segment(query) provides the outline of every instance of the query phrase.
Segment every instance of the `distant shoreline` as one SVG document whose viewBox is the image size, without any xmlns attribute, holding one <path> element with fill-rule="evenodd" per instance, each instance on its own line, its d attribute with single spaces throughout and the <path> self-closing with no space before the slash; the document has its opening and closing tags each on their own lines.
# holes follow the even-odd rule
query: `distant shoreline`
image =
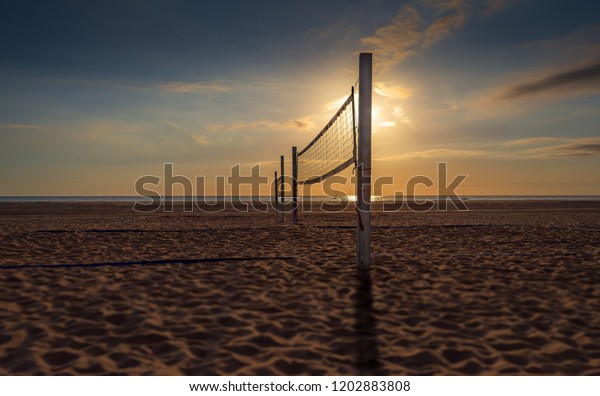
<svg viewBox="0 0 600 396">
<path fill-rule="evenodd" d="M 75 202 L 90 203 L 96 202 L 101 203 L 118 203 L 149 202 L 149 199 L 136 196 L 0 196 L 0 204 L 5 203 L 71 203 Z M 600 195 L 468 195 L 459 197 L 469 202 L 478 201 L 600 201 Z M 273 198 L 270 196 L 240 196 L 239 199 L 234 199 L 230 196 L 216 196 L 196 197 L 188 196 L 184 197 L 180 196 L 162 197 L 163 202 L 189 202 L 195 200 L 207 202 L 265 202 L 270 202 Z M 324 196 L 314 196 L 311 200 L 316 202 L 331 201 L 336 201 L 336 198 Z M 416 201 L 427 199 L 437 201 L 439 197 L 431 195 L 420 195 L 415 197 Z M 373 197 L 373 201 L 386 202 L 392 202 L 393 196 L 384 196 L 382 197 Z M 302 201 L 303 197 L 298 197 L 299 201 Z M 290 197 L 286 197 L 286 201 L 290 200 Z"/>
</svg>

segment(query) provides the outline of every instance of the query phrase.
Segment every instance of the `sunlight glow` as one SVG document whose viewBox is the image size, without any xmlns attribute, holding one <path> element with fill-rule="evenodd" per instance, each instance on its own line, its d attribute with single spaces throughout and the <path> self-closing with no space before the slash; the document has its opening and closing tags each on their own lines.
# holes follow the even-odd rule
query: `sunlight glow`
<svg viewBox="0 0 600 396">
<path fill-rule="evenodd" d="M 346 201 L 351 202 L 356 202 L 357 200 L 357 196 L 355 195 L 347 195 L 345 199 Z M 379 201 L 382 200 L 383 196 L 379 195 L 371 195 L 371 202 Z"/>
<path fill-rule="evenodd" d="M 400 106 L 395 106 L 392 114 L 400 123 L 406 125 L 410 125 L 410 120 L 403 110 Z"/>
<path fill-rule="evenodd" d="M 379 95 L 387 98 L 394 99 L 399 99 L 404 100 L 409 98 L 413 95 L 413 90 L 399 85 L 387 85 L 382 82 L 376 82 L 374 88 L 374 92 Z"/>
<path fill-rule="evenodd" d="M 325 105 L 325 109 L 328 110 L 336 110 L 340 108 L 348 98 L 348 94 L 344 96 L 339 98 L 333 101 L 329 102 Z"/>
<path fill-rule="evenodd" d="M 372 109 L 372 119 L 374 123 L 378 123 L 383 121 L 381 118 L 382 108 L 378 106 L 374 106 Z"/>
</svg>

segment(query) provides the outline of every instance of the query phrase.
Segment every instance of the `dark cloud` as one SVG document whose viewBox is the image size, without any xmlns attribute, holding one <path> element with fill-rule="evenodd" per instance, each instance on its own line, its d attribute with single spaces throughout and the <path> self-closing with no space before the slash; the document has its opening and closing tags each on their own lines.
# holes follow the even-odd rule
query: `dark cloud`
<svg viewBox="0 0 600 396">
<path fill-rule="evenodd" d="M 574 157 L 593 156 L 600 155 L 600 138 L 583 138 L 581 139 L 577 139 L 564 144 L 540 148 L 529 150 L 544 157 Z"/>
<path fill-rule="evenodd" d="M 292 119 L 291 124 L 299 128 L 304 129 L 309 127 L 310 126 L 309 123 L 306 122 L 302 120 L 293 120 Z"/>
<path fill-rule="evenodd" d="M 549 90 L 560 88 L 580 88 L 591 83 L 600 83 L 600 59 L 593 64 L 581 67 L 559 72 L 545 78 L 529 82 L 521 83 L 510 88 L 504 93 L 497 97 L 498 100 L 514 99 L 538 93 Z"/>
</svg>

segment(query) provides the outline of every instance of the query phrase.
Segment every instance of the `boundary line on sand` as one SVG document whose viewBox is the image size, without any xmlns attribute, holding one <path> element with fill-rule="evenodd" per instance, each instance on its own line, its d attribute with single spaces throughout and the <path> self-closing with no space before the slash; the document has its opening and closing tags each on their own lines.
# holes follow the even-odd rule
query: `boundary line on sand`
<svg viewBox="0 0 600 396">
<path fill-rule="evenodd" d="M 154 232 L 158 233 L 162 232 L 169 233 L 204 232 L 225 231 L 244 231 L 255 230 L 276 229 L 280 228 L 272 226 L 273 227 L 242 227 L 238 228 L 234 227 L 226 228 L 209 228 L 187 229 L 168 229 L 164 230 L 158 229 L 94 229 L 72 230 L 48 229 L 50 230 L 36 230 L 32 232 L 39 233 L 108 233 L 139 233 Z"/>
<path fill-rule="evenodd" d="M 275 260 L 281 260 L 286 261 L 298 258 L 294 256 L 275 256 L 273 257 L 236 257 L 214 258 L 180 259 L 171 259 L 157 260 L 122 262 L 96 263 L 76 263 L 54 264 L 35 264 L 13 265 L 0 265 L 0 270 L 15 269 L 58 268 L 96 267 L 115 267 L 137 265 L 151 265 L 149 266 L 176 264 L 194 264 L 212 262 L 237 261 Z"/>
<path fill-rule="evenodd" d="M 511 226 L 511 224 L 456 224 L 454 225 L 416 225 L 394 226 L 373 226 L 370 228 L 377 229 L 400 229 L 423 228 L 459 228 L 482 227 L 502 227 Z M 350 228 L 354 229 L 357 227 L 354 225 L 322 225 L 320 226 L 315 226 L 318 228 Z"/>
</svg>

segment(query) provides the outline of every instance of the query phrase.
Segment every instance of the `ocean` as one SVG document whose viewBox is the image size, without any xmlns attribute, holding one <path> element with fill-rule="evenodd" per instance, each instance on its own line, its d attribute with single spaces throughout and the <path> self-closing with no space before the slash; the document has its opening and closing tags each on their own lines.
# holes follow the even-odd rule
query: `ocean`
<svg viewBox="0 0 600 396">
<path fill-rule="evenodd" d="M 0 203 L 14 203 L 25 202 L 23 203 L 48 202 L 56 203 L 65 202 L 125 202 L 149 202 L 148 198 L 136 196 L 0 196 Z M 461 196 L 460 198 L 467 201 L 600 201 L 600 195 L 474 195 L 470 196 Z M 162 197 L 164 201 L 180 202 L 187 202 L 195 200 L 207 202 L 230 202 L 235 199 L 230 196 L 207 196 L 203 197 L 184 196 Z M 240 196 L 239 201 L 247 202 L 254 201 L 270 202 L 274 197 L 269 196 Z M 394 196 L 373 196 L 371 201 L 389 202 L 393 201 Z M 310 198 L 314 201 L 334 200 L 335 198 L 324 196 L 315 196 Z M 420 200 L 429 199 L 435 201 L 439 199 L 437 196 L 415 196 L 416 200 Z M 353 196 L 349 196 L 343 200 L 354 201 Z M 286 201 L 292 200 L 290 197 L 286 197 Z M 299 201 L 302 201 L 302 197 L 299 197 Z M 235 201 L 238 201 L 237 196 Z"/>
</svg>

